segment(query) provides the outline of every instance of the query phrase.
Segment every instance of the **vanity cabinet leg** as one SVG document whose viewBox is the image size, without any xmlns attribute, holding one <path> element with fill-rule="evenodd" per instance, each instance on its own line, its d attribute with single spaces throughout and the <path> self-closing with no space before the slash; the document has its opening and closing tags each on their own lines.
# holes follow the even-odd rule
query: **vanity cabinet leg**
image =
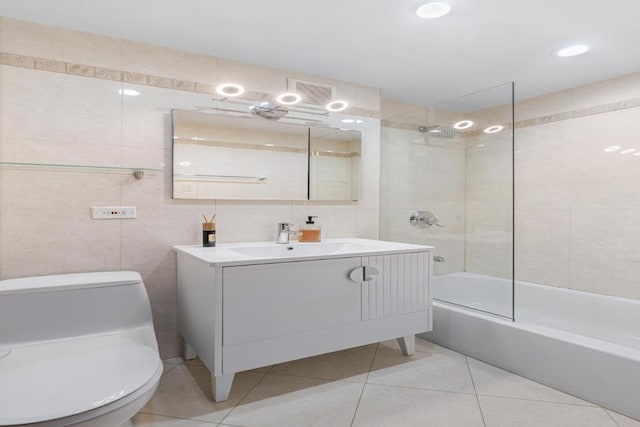
<svg viewBox="0 0 640 427">
<path fill-rule="evenodd" d="M 232 384 L 234 377 L 234 373 L 218 376 L 211 375 L 213 393 L 213 397 L 215 402 L 219 402 L 227 400 L 229 396 L 231 390 Z"/>
<path fill-rule="evenodd" d="M 403 354 L 409 356 L 415 354 L 415 335 L 409 335 L 411 336 L 406 336 L 398 338 L 397 337 L 397 341 Z"/>
<path fill-rule="evenodd" d="M 194 359 L 198 356 L 197 355 L 194 349 L 185 341 L 184 344 L 184 356 L 186 360 L 190 360 Z"/>
</svg>

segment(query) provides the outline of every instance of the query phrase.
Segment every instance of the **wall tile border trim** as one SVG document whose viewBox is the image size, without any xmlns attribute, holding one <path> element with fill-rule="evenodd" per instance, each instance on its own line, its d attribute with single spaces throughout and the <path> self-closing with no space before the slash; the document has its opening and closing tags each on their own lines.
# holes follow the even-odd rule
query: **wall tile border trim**
<svg viewBox="0 0 640 427">
<path fill-rule="evenodd" d="M 212 95 L 216 95 L 215 86 L 209 83 L 185 81 L 168 77 L 150 75 L 128 71 L 104 68 L 83 64 L 72 63 L 45 58 L 34 57 L 4 52 L 0 52 L 0 64 L 4 65 L 72 75 L 98 79 L 118 81 L 135 84 Z M 351 107 L 346 111 L 350 114 L 365 117 L 378 118 L 382 115 L 380 111 Z M 273 98 L 273 94 L 251 91 L 247 91 L 243 98 L 252 101 L 263 101 Z"/>
<path fill-rule="evenodd" d="M 640 97 L 639 97 L 584 108 L 547 115 L 536 117 L 515 122 L 513 128 L 517 129 L 547 124 L 555 122 L 574 119 L 587 116 L 638 107 L 640 106 Z M 413 131 L 417 130 L 417 124 L 387 120 L 382 120 L 381 125 L 383 127 Z M 483 129 L 475 129 L 475 130 L 464 132 L 459 132 L 456 136 L 465 137 L 469 137 L 478 136 L 483 134 Z M 511 123 L 503 123 L 505 130 L 512 130 Z M 443 138 L 435 136 L 433 138 Z M 437 124 L 441 126 L 444 124 Z"/>
</svg>

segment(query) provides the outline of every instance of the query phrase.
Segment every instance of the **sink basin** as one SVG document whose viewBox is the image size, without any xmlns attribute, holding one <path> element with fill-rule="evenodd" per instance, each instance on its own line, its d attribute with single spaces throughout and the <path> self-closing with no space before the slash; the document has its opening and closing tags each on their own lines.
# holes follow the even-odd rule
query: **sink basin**
<svg viewBox="0 0 640 427">
<path fill-rule="evenodd" d="M 296 261 L 303 259 L 318 259 L 352 257 L 419 252 L 431 248 L 426 246 L 394 242 L 355 238 L 333 238 L 323 240 L 319 242 L 300 242 L 294 241 L 288 244 L 278 244 L 271 242 L 224 243 L 214 247 L 203 247 L 199 245 L 181 246 L 173 247 L 178 253 L 186 253 L 213 266 L 247 265 L 277 262 Z"/>
<path fill-rule="evenodd" d="M 260 246 L 244 246 L 228 248 L 229 251 L 242 255 L 260 258 L 267 258 L 290 257 L 316 255 L 345 254 L 365 251 L 371 247 L 362 244 L 347 242 L 319 242 L 317 243 L 302 243 L 276 244 Z"/>
</svg>

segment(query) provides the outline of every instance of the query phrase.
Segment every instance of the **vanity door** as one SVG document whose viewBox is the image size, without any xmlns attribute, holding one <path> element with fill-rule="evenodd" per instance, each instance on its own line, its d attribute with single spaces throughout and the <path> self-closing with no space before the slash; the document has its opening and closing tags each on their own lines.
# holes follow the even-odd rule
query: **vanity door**
<svg viewBox="0 0 640 427">
<path fill-rule="evenodd" d="M 396 316 L 421 311 L 429 311 L 431 304 L 431 297 L 429 289 L 431 263 L 430 252 L 411 253 L 373 256 L 362 257 L 365 279 L 362 284 L 362 321 L 370 320 Z"/>
<path fill-rule="evenodd" d="M 223 270 L 223 346 L 229 346 L 340 326 L 361 321 L 361 284 L 349 279 L 350 272 L 362 266 L 360 257 L 347 258 L 226 267 Z"/>
</svg>

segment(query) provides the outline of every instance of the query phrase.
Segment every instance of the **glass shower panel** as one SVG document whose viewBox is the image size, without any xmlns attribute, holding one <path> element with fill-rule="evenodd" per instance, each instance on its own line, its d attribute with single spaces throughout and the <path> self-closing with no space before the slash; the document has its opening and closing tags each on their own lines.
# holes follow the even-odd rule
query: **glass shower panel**
<svg viewBox="0 0 640 427">
<path fill-rule="evenodd" d="M 436 246 L 433 265 L 435 275 L 434 300 L 513 319 L 513 87 L 511 83 L 440 103 L 433 107 L 404 108 L 402 112 L 383 120 L 381 144 L 381 239 Z"/>
</svg>

